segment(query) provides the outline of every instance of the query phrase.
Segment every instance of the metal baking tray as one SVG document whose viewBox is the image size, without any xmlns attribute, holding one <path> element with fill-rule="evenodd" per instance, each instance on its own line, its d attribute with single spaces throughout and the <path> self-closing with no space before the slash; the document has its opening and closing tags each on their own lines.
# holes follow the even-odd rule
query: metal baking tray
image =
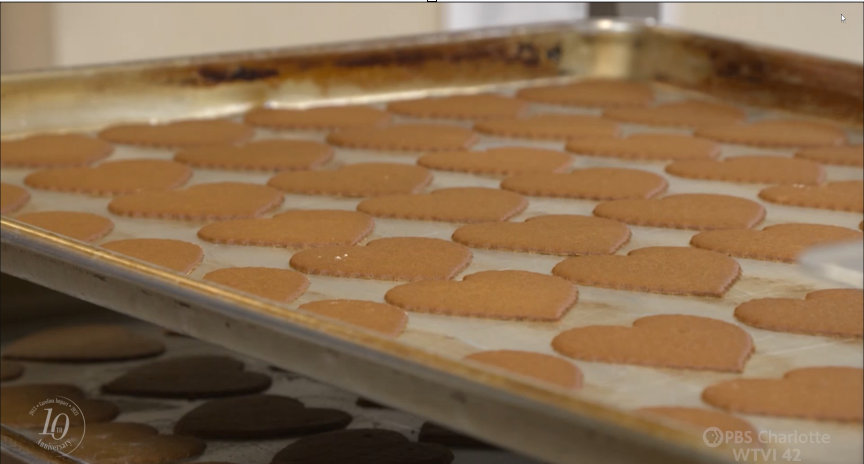
<svg viewBox="0 0 864 464">
<path fill-rule="evenodd" d="M 294 310 L 297 305 L 324 297 L 380 300 L 395 283 L 311 276 L 309 291 L 292 305 L 280 305 L 201 282 L 200 276 L 216 268 L 241 265 L 287 267 L 291 251 L 214 245 L 197 240 L 199 223 L 113 218 L 117 229 L 104 240 L 159 236 L 196 242 L 205 248 L 205 262 L 187 278 L 3 218 L 0 223 L 0 268 L 3 272 L 201 339 L 422 416 L 512 450 L 552 463 L 641 463 L 730 462 L 729 454 L 705 446 L 701 435 L 672 423 L 652 421 L 631 413 L 634 408 L 658 405 L 699 406 L 702 387 L 735 375 L 580 362 L 587 386 L 577 395 L 460 361 L 465 354 L 484 349 L 516 348 L 551 353 L 551 338 L 569 327 L 593 324 L 629 324 L 636 318 L 661 312 L 700 315 L 733 322 L 732 308 L 752 298 L 775 296 L 801 297 L 809 291 L 835 285 L 807 275 L 794 265 L 740 259 L 744 276 L 723 299 L 675 297 L 580 287 L 580 302 L 558 323 L 529 323 L 411 314 L 408 331 L 395 341 Z M 390 99 L 492 91 L 507 94 L 522 86 L 600 76 L 653 81 L 661 99 L 712 98 L 738 102 L 754 120 L 770 115 L 830 119 L 848 128 L 850 140 L 860 142 L 864 107 L 862 66 L 750 46 L 630 21 L 596 20 L 538 27 L 502 29 L 353 44 L 127 64 L 3 76 L 0 87 L 3 138 L 41 131 L 93 131 L 112 122 L 234 116 L 259 104 L 290 107 L 363 103 L 379 105 Z M 862 342 L 769 332 L 744 327 L 753 336 L 757 349 L 743 376 L 778 377 L 791 368 L 829 364 L 863 366 Z M 855 462 L 862 454 L 861 426 L 755 417 L 748 417 L 757 427 L 779 433 L 812 429 L 832 436 L 831 446 L 805 446 L 800 452 L 804 461 Z M 462 275 L 488 269 L 519 269 L 548 273 L 560 257 L 474 250 L 474 261 Z M 862 215 L 766 204 L 769 224 L 791 222 L 818 222 L 856 228 Z M 107 199 L 30 190 L 33 198 L 24 211 L 67 209 L 107 214 Z M 370 239 L 401 234 L 448 238 L 457 224 L 379 219 Z M 668 176 L 671 193 L 694 191 L 726 193 L 754 199 L 761 186 L 687 180 Z M 620 253 L 651 245 L 686 245 L 694 232 L 633 227 L 633 239 Z M 590 214 L 596 202 L 531 198 L 528 210 L 513 220 L 549 213 Z M 337 149 L 333 165 L 367 161 L 414 162 L 416 156 Z M 358 200 L 288 195 L 282 208 L 354 208 Z M 497 186 L 501 179 L 437 171 L 430 189 L 464 185 Z M 223 179 L 263 183 L 269 175 L 197 170 L 191 184 Z M 112 158 L 170 157 L 170 151 L 119 146 Z M 484 136 L 476 149 L 505 144 L 562 148 L 562 143 L 532 143 Z M 574 167 L 635 165 L 624 161 L 576 156 Z M 828 180 L 862 179 L 862 169 L 828 167 Z M 323 139 L 323 134 L 259 131 L 257 136 Z M 28 170 L 3 169 L 1 181 L 20 185 Z M 724 157 L 768 151 L 723 145 Z M 597 111 L 533 105 L 532 111 L 593 112 Z M 662 163 L 636 163 L 640 168 L 662 173 Z M 625 133 L 659 130 L 635 125 L 623 125 Z"/>
</svg>

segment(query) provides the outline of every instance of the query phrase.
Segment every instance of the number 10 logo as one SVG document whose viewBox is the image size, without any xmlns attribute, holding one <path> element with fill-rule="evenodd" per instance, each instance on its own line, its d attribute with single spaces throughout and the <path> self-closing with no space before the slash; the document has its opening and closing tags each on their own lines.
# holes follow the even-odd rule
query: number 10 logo
<svg viewBox="0 0 864 464">
<path fill-rule="evenodd" d="M 47 414 L 43 430 L 39 435 L 49 435 L 55 440 L 62 440 L 66 435 L 70 426 L 70 420 L 68 415 L 64 413 L 61 413 L 55 416 L 52 423 L 51 419 L 53 411 L 51 408 L 46 408 Z M 64 417 L 65 423 L 58 427 L 58 420 Z M 59 437 L 55 434 L 60 433 Z"/>
</svg>

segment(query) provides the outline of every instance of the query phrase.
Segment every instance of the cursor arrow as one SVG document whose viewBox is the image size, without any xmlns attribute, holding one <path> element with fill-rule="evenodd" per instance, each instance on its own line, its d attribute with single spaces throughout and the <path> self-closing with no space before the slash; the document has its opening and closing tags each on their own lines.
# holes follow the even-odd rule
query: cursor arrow
<svg viewBox="0 0 864 464">
<path fill-rule="evenodd" d="M 841 23 L 845 23 L 845 19 L 846 19 L 844 15 L 842 13 L 841 16 Z"/>
</svg>

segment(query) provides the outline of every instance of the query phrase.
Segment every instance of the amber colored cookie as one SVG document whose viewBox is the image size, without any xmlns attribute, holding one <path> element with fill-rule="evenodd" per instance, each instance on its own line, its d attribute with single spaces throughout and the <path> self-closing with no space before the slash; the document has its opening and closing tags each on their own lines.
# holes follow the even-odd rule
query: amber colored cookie
<svg viewBox="0 0 864 464">
<path fill-rule="evenodd" d="M 847 166 L 856 166 L 860 167 L 864 166 L 864 144 L 854 145 L 833 146 L 809 148 L 795 153 L 796 158 L 806 159 L 824 164 Z"/>
<path fill-rule="evenodd" d="M 174 427 L 174 434 L 179 435 L 218 440 L 257 440 L 283 438 L 307 435 L 343 429 L 352 421 L 352 416 L 342 411 L 331 409 L 307 408 L 297 400 L 288 397 L 275 395 L 254 395 L 242 397 L 211 400 L 193 409 L 181 417 Z"/>
<path fill-rule="evenodd" d="M 454 458 L 453 453 L 445 447 L 434 444 L 424 444 L 411 442 L 403 435 L 394 431 L 382 429 L 354 429 L 332 432 L 302 438 L 290 444 L 275 455 L 270 464 L 331 464 L 340 463 L 365 464 L 451 464 Z"/>
<path fill-rule="evenodd" d="M 600 203 L 592 212 L 597 216 L 616 220 L 633 225 L 694 230 L 736 229 L 749 229 L 762 222 L 765 216 L 765 208 L 758 203 L 747 199 L 731 196 L 715 194 L 677 194 L 658 199 L 646 199 L 617 200 Z"/>
<path fill-rule="evenodd" d="M 815 291 L 808 294 L 804 300 L 789 298 L 767 298 L 751 300 L 738 306 L 734 314 L 738 320 L 750 326 L 772 331 L 861 338 L 864 334 L 864 291 L 855 289 L 831 289 Z"/>
<path fill-rule="evenodd" d="M 702 393 L 703 401 L 718 408 L 746 414 L 845 422 L 861 422 L 864 417 L 864 401 L 861 393 L 864 388 L 864 373 L 861 368 L 845 367 L 811 367 L 788 371 L 781 379 L 771 378 L 743 378 L 724 381 L 707 387 Z"/>
<path fill-rule="evenodd" d="M 582 387 L 582 371 L 569 361 L 553 356 L 534 352 L 511 350 L 498 350 L 481 352 L 470 355 L 464 359 L 496 367 L 568 389 L 574 390 Z"/>
<path fill-rule="evenodd" d="M 309 281 L 304 275 L 290 270 L 261 267 L 237 267 L 215 270 L 205 275 L 203 279 L 271 300 L 286 303 L 293 301 L 305 292 L 309 285 Z"/>
<path fill-rule="evenodd" d="M 254 394 L 268 389 L 272 383 L 270 377 L 259 373 L 246 371 L 242 362 L 223 356 L 205 355 L 178 357 L 162 361 L 158 361 L 132 369 L 110 382 L 102 386 L 102 393 L 139 397 L 200 399 Z"/>
<path fill-rule="evenodd" d="M 199 238 L 214 243 L 241 245 L 268 246 L 294 248 L 304 248 L 331 245 L 354 245 L 370 234 L 374 228 L 374 220 L 366 214 L 350 211 L 328 210 L 293 210 L 278 214 L 266 219 L 242 219 L 222 221 L 209 224 L 200 229 L 198 233 Z"/>
<path fill-rule="evenodd" d="M 36 212 L 23 214 L 14 218 L 18 221 L 78 240 L 86 242 L 93 242 L 105 236 L 113 230 L 114 224 L 110 219 L 97 215 L 89 213 L 57 211 L 50 212 Z"/>
<path fill-rule="evenodd" d="M 5 361 L 0 361 L 0 381 L 4 381 L 13 380 L 22 376 L 25 370 L 23 365 L 19 363 L 12 361 L 7 361 L 3 360 Z"/>
<path fill-rule="evenodd" d="M 471 437 L 430 422 L 424 422 L 419 431 L 417 442 L 421 443 L 425 443 L 441 445 L 451 449 L 494 449 L 494 447 L 486 443 Z"/>
<path fill-rule="evenodd" d="M 710 160 L 720 155 L 720 148 L 715 142 L 686 135 L 662 134 L 647 133 L 649 134 L 635 134 L 625 138 L 609 137 L 588 137 L 569 141 L 565 147 L 568 151 L 581 155 L 651 161 L 684 160 Z"/>
<path fill-rule="evenodd" d="M 667 173 L 680 177 L 697 179 L 749 183 L 817 185 L 825 179 L 825 172 L 821 165 L 810 161 L 780 156 L 763 156 L 755 155 L 734 157 L 721 160 L 690 160 L 673 162 L 664 168 Z"/>
<path fill-rule="evenodd" d="M 641 105 L 650 104 L 655 97 L 650 86 L 646 84 L 621 80 L 603 80 L 597 79 L 564 85 L 524 88 L 517 92 L 517 97 L 541 103 L 591 107 L 611 107 Z"/>
<path fill-rule="evenodd" d="M 659 175 L 647 171 L 619 168 L 586 168 L 575 170 L 569 173 L 533 173 L 514 176 L 502 181 L 501 188 L 530 196 L 572 198 L 594 200 L 606 200 L 652 198 L 665 192 L 668 186 L 666 179 Z"/>
<path fill-rule="evenodd" d="M 520 195 L 502 190 L 486 188 L 464 187 L 435 190 L 428 194 L 409 194 L 384 196 L 363 200 L 357 205 L 357 210 L 377 217 L 463 223 L 471 223 L 493 221 L 504 221 L 522 212 L 527 208 L 528 202 Z"/>
<path fill-rule="evenodd" d="M 783 148 L 788 147 L 799 147 L 804 148 L 840 145 L 846 142 L 846 134 L 841 128 L 826 124 L 799 120 L 764 120 L 745 124 L 726 125 L 703 127 L 696 130 L 695 135 L 726 143 L 746 145 Z"/>
<path fill-rule="evenodd" d="M 162 267 L 186 274 L 194 270 L 203 259 L 204 253 L 202 248 L 195 244 L 179 240 L 165 239 L 129 239 L 115 241 L 103 244 L 102 248 Z"/>
<path fill-rule="evenodd" d="M 254 131 L 251 127 L 226 120 L 192 120 L 161 124 L 136 124 L 112 126 L 103 130 L 98 134 L 99 138 L 115 143 L 159 147 L 169 147 L 186 148 L 210 145 L 242 143 L 252 138 Z"/>
<path fill-rule="evenodd" d="M 29 193 L 24 189 L 13 185 L 2 183 L 0 186 L 0 214 L 8 214 L 16 211 L 23 207 L 30 199 Z"/>
<path fill-rule="evenodd" d="M 655 315 L 636 319 L 631 327 L 597 325 L 574 328 L 560 334 L 553 339 L 552 346 L 557 352 L 572 358 L 587 361 L 620 364 L 629 364 L 686 369 L 709 370 L 724 372 L 742 372 L 745 364 L 754 350 L 752 339 L 747 332 L 735 325 L 718 320 L 703 317 L 680 315 Z"/>
<path fill-rule="evenodd" d="M 864 181 L 842 181 L 834 182 L 819 186 L 775 186 L 764 189 L 759 193 L 759 198 L 772 203 L 793 206 L 856 212 L 864 212 Z"/>
<path fill-rule="evenodd" d="M 111 421 L 118 416 L 119 410 L 114 404 L 107 401 L 88 399 L 78 387 L 62 384 L 22 384 L 0 388 L 0 421 L 4 425 L 12 427 L 31 428 L 42 428 L 46 419 L 44 414 L 31 414 L 30 410 L 47 400 L 59 397 L 67 398 L 76 404 L 83 413 L 83 421 L 81 415 L 67 414 L 70 426 L 77 426 L 82 424 L 84 419 L 89 424 Z"/>
<path fill-rule="evenodd" d="M 198 438 L 169 435 L 162 435 L 153 427 L 144 424 L 121 422 L 89 425 L 89 416 L 85 434 L 80 444 L 72 455 L 77 459 L 90 464 L 168 464 L 202 455 L 206 447 L 206 443 Z"/>
<path fill-rule="evenodd" d="M 526 219 L 524 223 L 495 222 L 465 225 L 457 229 L 452 236 L 452 240 L 473 248 L 558 255 L 585 255 L 612 254 L 629 241 L 631 234 L 629 229 L 619 222 L 587 216 L 567 215 L 546 215 Z"/>
<path fill-rule="evenodd" d="M 724 435 L 728 433 L 733 437 L 738 436 L 743 441 L 749 438 L 750 443 L 740 443 L 735 447 L 760 447 L 761 443 L 758 437 L 758 431 L 752 424 L 745 420 L 724 412 L 702 408 L 686 407 L 647 407 L 638 409 L 636 412 L 644 415 L 671 420 L 697 429 L 700 434 L 704 434 L 708 428 L 714 428 Z M 735 444 L 734 439 L 729 441 L 729 444 Z"/>
<path fill-rule="evenodd" d="M 592 116 L 563 114 L 538 114 L 526 118 L 500 119 L 478 122 L 473 128 L 478 132 L 495 136 L 530 139 L 549 140 L 566 140 L 592 136 L 603 136 L 610 137 L 618 134 L 618 125 L 613 121 Z"/>
<path fill-rule="evenodd" d="M 149 190 L 166 190 L 182 186 L 192 175 L 192 169 L 182 164 L 171 161 L 150 159 L 132 159 L 106 162 L 94 167 L 61 168 L 38 171 L 29 175 L 24 179 L 24 183 L 34 188 L 57 191 L 101 195 L 109 195 L 126 194 Z"/>
<path fill-rule="evenodd" d="M 387 163 L 358 163 L 360 164 L 347 165 L 334 170 L 295 172 L 285 172 L 277 174 L 268 181 L 268 185 L 289 193 L 312 195 L 322 195 L 346 197 L 367 197 L 384 195 L 418 193 L 432 181 L 432 175 L 425 168 L 405 164 Z"/>
<path fill-rule="evenodd" d="M 511 117 L 516 117 L 528 109 L 527 102 L 504 96 L 487 94 L 480 95 L 459 95 L 446 97 L 396 101 L 389 103 L 387 109 L 393 113 L 421 118 L 430 118 L 480 120 Z"/>
<path fill-rule="evenodd" d="M 118 325 L 91 324 L 45 329 L 16 339 L 3 349 L 3 357 L 13 359 L 49 362 L 108 362 L 146 358 L 156 356 L 164 352 L 165 346 L 160 340 L 142 335 Z"/>
<path fill-rule="evenodd" d="M 350 148 L 390 151 L 419 151 L 423 152 L 463 150 L 469 148 L 478 142 L 478 136 L 472 131 L 463 127 L 434 124 L 404 124 L 379 127 L 347 128 L 333 132 L 326 138 L 327 142 L 333 145 Z"/>
<path fill-rule="evenodd" d="M 408 316 L 403 310 L 387 304 L 358 300 L 323 300 L 300 305 L 299 309 L 329 318 L 394 337 L 400 335 L 406 328 L 408 321 Z"/>
<path fill-rule="evenodd" d="M 467 247 L 448 241 L 433 238 L 413 237 L 395 237 L 378 239 L 368 242 L 366 246 L 331 246 L 304 250 L 294 254 L 289 262 L 292 267 L 304 273 L 329 276 L 384 280 L 406 281 L 427 280 L 446 280 L 452 278 L 468 266 L 472 258 L 472 253 Z"/>
<path fill-rule="evenodd" d="M 321 165 L 331 160 L 333 156 L 333 149 L 327 145 L 314 141 L 279 139 L 272 139 L 247 143 L 241 146 L 229 145 L 214 145 L 191 148 L 179 152 L 174 156 L 175 161 L 196 167 L 248 171 L 289 171 L 310 169 Z"/>
<path fill-rule="evenodd" d="M 761 230 L 722 230 L 701 232 L 692 237 L 690 244 L 698 248 L 715 251 L 737 257 L 768 261 L 795 262 L 799 254 L 807 248 L 818 245 L 857 241 L 862 241 L 862 232 L 842 227 L 818 224 L 780 224 L 766 227 Z"/>
<path fill-rule="evenodd" d="M 305 109 L 279 109 L 259 108 L 251 110 L 245 114 L 244 122 L 251 125 L 276 129 L 324 130 L 331 130 L 364 127 L 377 127 L 382 126 L 390 122 L 392 118 L 387 112 L 366 106 L 339 106 L 337 107 L 324 107 Z"/>
<path fill-rule="evenodd" d="M 578 296 L 577 288 L 562 278 L 530 272 L 512 271 L 484 271 L 465 276 L 462 281 L 423 281 L 407 283 L 390 289 L 385 295 L 386 302 L 409 311 L 447 315 L 512 320 L 557 321 L 576 303 Z"/>
<path fill-rule="evenodd" d="M 572 162 L 571 156 L 565 153 L 553 150 L 519 147 L 499 147 L 489 149 L 485 151 L 467 151 L 431 153 L 422 156 L 416 161 L 420 165 L 432 169 L 480 174 L 505 175 L 513 175 L 534 172 L 560 172 L 566 170 Z"/>
<path fill-rule="evenodd" d="M 692 100 L 668 103 L 652 107 L 636 107 L 614 108 L 605 110 L 602 116 L 624 122 L 660 126 L 687 127 L 698 127 L 739 123 L 746 119 L 746 112 L 739 108 L 723 104 Z"/>
<path fill-rule="evenodd" d="M 282 193 L 270 187 L 253 184 L 234 182 L 219 182 L 195 185 L 183 190 L 167 191 L 146 191 L 114 198 L 108 205 L 109 211 L 117 215 L 144 218 L 199 220 L 218 220 L 248 218 L 255 218 L 280 205 L 284 199 Z"/>
<path fill-rule="evenodd" d="M 554 267 L 552 273 L 580 285 L 663 294 L 707 296 L 720 297 L 738 280 L 741 270 L 739 264 L 733 259 L 720 253 L 683 247 L 649 247 L 631 251 L 627 256 L 585 256 L 568 258 Z"/>
<path fill-rule="evenodd" d="M 87 136 L 72 134 L 65 134 L 61 135 L 37 135 L 18 140 L 0 142 L 0 164 L 4 167 L 58 167 L 87 165 L 107 157 L 113 152 L 114 148 L 111 144 Z"/>
</svg>

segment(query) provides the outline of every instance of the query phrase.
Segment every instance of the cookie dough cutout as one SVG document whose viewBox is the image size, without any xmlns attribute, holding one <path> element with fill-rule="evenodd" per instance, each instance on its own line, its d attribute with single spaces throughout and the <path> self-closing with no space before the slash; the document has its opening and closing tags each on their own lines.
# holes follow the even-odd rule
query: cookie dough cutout
<svg viewBox="0 0 864 464">
<path fill-rule="evenodd" d="M 559 321 L 577 301 L 578 289 L 562 278 L 525 271 L 484 271 L 465 276 L 462 281 L 423 281 L 407 283 L 393 288 L 385 294 L 385 301 L 408 311 L 455 316 L 475 317 L 508 320 L 549 321 Z"/>
<path fill-rule="evenodd" d="M 254 184 L 234 182 L 221 182 L 195 185 L 183 190 L 167 191 L 146 191 L 114 198 L 108 205 L 109 211 L 117 215 L 130 217 L 184 220 L 217 220 L 255 218 L 281 205 L 283 198 L 282 193 L 270 187 Z"/>
<path fill-rule="evenodd" d="M 739 278 L 741 271 L 740 265 L 733 259 L 720 253 L 683 247 L 649 247 L 631 251 L 627 256 L 585 256 L 569 258 L 556 265 L 551 273 L 579 285 L 633 291 L 674 295 L 722 297 Z"/>
<path fill-rule="evenodd" d="M 89 415 L 85 437 L 74 453 L 76 459 L 92 464 L 168 464 L 202 455 L 206 447 L 205 441 L 195 438 L 161 434 L 153 427 L 143 424 L 123 422 L 90 425 Z"/>
<path fill-rule="evenodd" d="M 341 197 L 369 197 L 385 195 L 418 193 L 431 183 L 432 175 L 427 169 L 417 166 L 393 163 L 359 163 L 340 167 L 335 170 L 296 172 L 285 172 L 277 174 L 268 181 L 268 185 L 288 193 L 312 195 L 321 195 Z"/>
<path fill-rule="evenodd" d="M 754 351 L 753 342 L 749 334 L 738 326 L 718 320 L 703 317 L 679 315 L 657 315 L 638 318 L 631 327 L 597 325 L 574 328 L 560 334 L 553 339 L 552 346 L 560 354 L 579 360 L 595 362 L 726 372 L 742 372 L 746 362 Z"/>
<path fill-rule="evenodd" d="M 591 116 L 564 114 L 539 114 L 524 118 L 502 119 L 479 122 L 473 127 L 476 131 L 484 134 L 502 137 L 538 140 L 553 140 L 560 141 L 592 136 L 611 137 L 617 135 L 619 131 L 618 124 L 613 121 Z"/>
<path fill-rule="evenodd" d="M 466 356 L 466 360 L 472 361 L 506 370 L 569 390 L 577 390 L 581 388 L 583 376 L 581 370 L 569 361 L 553 356 L 534 352 L 511 350 L 498 350 L 481 352 Z"/>
<path fill-rule="evenodd" d="M 507 190 L 530 196 L 599 200 L 638 199 L 652 198 L 665 192 L 669 184 L 664 177 L 647 171 L 619 168 L 586 168 L 575 170 L 569 173 L 535 173 L 519 175 L 505 179 L 501 184 L 501 188 Z"/>
<path fill-rule="evenodd" d="M 528 109 L 528 103 L 512 98 L 498 95 L 486 94 L 479 95 L 459 95 L 446 97 L 396 101 L 389 103 L 387 109 L 392 113 L 420 118 L 433 118 L 463 120 L 480 120 L 517 117 Z"/>
<path fill-rule="evenodd" d="M 40 414 L 31 414 L 30 410 L 45 400 L 62 397 L 72 400 L 81 410 L 88 425 L 111 421 L 119 415 L 119 409 L 114 404 L 107 401 L 88 399 L 82 390 L 75 386 L 63 384 L 23 384 L 0 388 L 0 420 L 6 426 L 31 429 L 40 429 L 44 426 L 45 418 Z M 83 424 L 82 415 L 76 415 L 69 414 L 69 426 L 79 426 Z"/>
<path fill-rule="evenodd" d="M 856 145 L 830 146 L 826 147 L 818 147 L 802 150 L 794 154 L 796 158 L 804 159 L 824 164 L 844 166 L 849 166 L 864 167 L 864 145 L 858 144 Z"/>
<path fill-rule="evenodd" d="M 861 368 L 843 367 L 811 367 L 788 371 L 782 378 L 743 378 L 725 381 L 707 387 L 702 393 L 702 398 L 706 403 L 725 410 L 744 414 L 843 422 L 862 422 L 864 407 L 861 394 L 864 375 Z"/>
<path fill-rule="evenodd" d="M 842 227 L 818 224 L 781 224 L 766 227 L 761 230 L 722 230 L 701 232 L 692 237 L 690 244 L 695 247 L 718 252 L 737 257 L 768 261 L 776 261 L 794 263 L 801 252 L 808 248 L 818 245 L 836 244 L 846 242 L 861 241 L 864 235 L 859 231 Z"/>
<path fill-rule="evenodd" d="M 472 251 L 462 245 L 440 239 L 417 237 L 396 237 L 373 240 L 363 246 L 331 246 L 305 250 L 294 254 L 290 261 L 291 267 L 306 274 L 392 281 L 443 280 L 451 279 L 468 266 L 472 258 Z"/>
<path fill-rule="evenodd" d="M 781 298 L 767 298 L 751 300 L 740 305 L 735 309 L 734 315 L 739 321 L 750 326 L 771 331 L 830 336 L 862 338 L 864 334 L 864 291 L 855 289 L 828 289 L 808 293 L 805 299 Z"/>
<path fill-rule="evenodd" d="M 271 384 L 271 378 L 260 373 L 245 371 L 243 362 L 224 356 L 204 355 L 179 357 L 155 362 L 132 369 L 110 382 L 102 386 L 102 393 L 128 396 L 156 398 L 201 399 L 255 394 L 268 389 Z"/>
<path fill-rule="evenodd" d="M 110 156 L 114 149 L 112 145 L 103 141 L 82 135 L 70 134 L 60 135 L 37 135 L 18 140 L 4 141 L 0 142 L 0 166 L 5 167 L 37 168 L 52 167 L 62 167 L 88 165 Z"/>
<path fill-rule="evenodd" d="M 115 241 L 103 244 L 102 248 L 181 273 L 188 274 L 198 266 L 203 259 L 204 253 L 202 248 L 195 244 L 183 241 L 168 239 L 129 239 Z"/>
<path fill-rule="evenodd" d="M 474 224 L 462 226 L 453 233 L 452 240 L 472 248 L 569 256 L 576 255 L 601 255 L 612 254 L 629 241 L 631 234 L 629 228 L 619 222 L 587 216 L 569 215 L 544 215 L 530 218 L 521 223 L 503 222 Z"/>
<path fill-rule="evenodd" d="M 677 161 L 665 166 L 665 172 L 680 177 L 695 179 L 749 183 L 819 185 L 825 178 L 825 172 L 822 166 L 810 161 L 780 156 L 760 156 L 756 155 L 727 158 L 723 160 L 697 160 Z"/>
<path fill-rule="evenodd" d="M 408 316 L 403 310 L 388 304 L 357 300 L 323 300 L 300 305 L 299 309 L 321 316 L 364 328 L 391 337 L 396 337 L 403 333 L 408 323 Z"/>
<path fill-rule="evenodd" d="M 580 155 L 626 159 L 626 160 L 645 161 L 709 160 L 716 158 L 720 155 L 720 147 L 715 142 L 686 135 L 662 134 L 647 133 L 649 134 L 635 134 L 625 138 L 609 137 L 587 137 L 570 141 L 566 144 L 566 149 L 570 152 Z"/>
<path fill-rule="evenodd" d="M 301 140 L 272 139 L 252 142 L 240 146 L 230 145 L 216 145 L 197 147 L 180 151 L 175 155 L 174 160 L 194 167 L 216 169 L 247 171 L 285 171 L 306 170 L 314 168 L 329 162 L 333 157 L 333 148 L 320 142 Z"/>
<path fill-rule="evenodd" d="M 593 212 L 595 216 L 611 219 L 632 225 L 691 230 L 743 229 L 749 229 L 761 223 L 765 216 L 765 208 L 758 203 L 747 199 L 727 195 L 709 194 L 676 194 L 657 199 L 638 199 L 609 201 L 599 204 Z"/>
<path fill-rule="evenodd" d="M 376 217 L 461 223 L 472 223 L 494 221 L 504 221 L 524 211 L 529 203 L 525 198 L 515 193 L 496 189 L 468 187 L 441 189 L 425 194 L 383 196 L 364 200 L 358 204 L 357 210 Z"/>
<path fill-rule="evenodd" d="M 404 124 L 380 127 L 350 128 L 339 130 L 330 134 L 327 138 L 327 142 L 333 145 L 347 148 L 407 152 L 427 152 L 464 150 L 469 148 L 479 141 L 479 137 L 472 131 L 463 127 L 434 124 Z"/>
<path fill-rule="evenodd" d="M 429 422 L 425 422 L 421 427 L 418 436 L 418 443 L 437 444 L 452 449 L 472 449 L 483 450 L 496 449 L 493 446 L 469 436 L 465 435 L 439 425 Z"/>
<path fill-rule="evenodd" d="M 289 397 L 274 395 L 255 395 L 235 398 L 216 399 L 203 404 L 193 409 L 181 417 L 173 429 L 176 435 L 218 440 L 261 440 L 294 437 L 343 429 L 354 419 L 348 413 L 332 409 L 307 408 L 300 402 Z"/>
<path fill-rule="evenodd" d="M 15 362 L 2 360 L 0 363 L 0 381 L 7 381 L 16 379 L 22 376 L 25 370 L 24 366 L 22 364 Z"/>
<path fill-rule="evenodd" d="M 237 267 L 215 270 L 205 275 L 202 279 L 239 290 L 253 295 L 283 303 L 288 303 L 293 301 L 305 292 L 309 285 L 309 281 L 304 275 L 290 270 L 261 267 Z"/>
<path fill-rule="evenodd" d="M 410 442 L 405 436 L 397 432 L 383 429 L 353 429 L 333 432 L 302 438 L 287 446 L 276 454 L 270 464 L 327 464 L 342 463 L 363 464 L 403 464 L 407 463 L 426 464 L 451 464 L 455 456 L 450 450 L 440 445 Z"/>
<path fill-rule="evenodd" d="M 198 237 L 205 241 L 222 244 L 300 248 L 317 247 L 331 245 L 354 245 L 361 241 L 374 230 L 374 220 L 366 214 L 350 211 L 328 210 L 294 210 L 275 215 L 267 219 L 242 219 L 223 221 L 208 224 L 199 230 Z"/>
<path fill-rule="evenodd" d="M 844 144 L 847 140 L 845 132 L 841 128 L 823 123 L 795 120 L 764 120 L 745 124 L 710 126 L 697 129 L 694 135 L 725 143 L 763 147 L 786 148 L 803 148 L 839 145 Z"/>
<path fill-rule="evenodd" d="M 750 423 L 745 420 L 724 412 L 702 408 L 686 407 L 647 407 L 636 410 L 637 413 L 647 416 L 673 421 L 689 427 L 695 428 L 699 434 L 704 434 L 707 429 L 712 428 L 719 429 L 721 433 L 737 434 L 741 437 L 750 437 L 751 443 L 736 444 L 735 447 L 744 448 L 757 448 L 761 446 L 758 436 L 759 431 Z"/>
<path fill-rule="evenodd" d="M 254 126 L 277 129 L 314 130 L 318 131 L 357 128 L 379 127 L 388 124 L 392 118 L 387 112 L 366 106 L 339 106 L 335 107 L 324 107 L 304 109 L 281 109 L 261 108 L 253 109 L 245 114 L 244 123 Z"/>
<path fill-rule="evenodd" d="M 572 163 L 571 156 L 563 152 L 552 150 L 521 147 L 499 147 L 480 151 L 440 152 L 423 155 L 416 161 L 419 165 L 432 169 L 478 174 L 497 175 L 514 175 L 535 172 L 561 172 L 567 169 Z"/>
<path fill-rule="evenodd" d="M 684 127 L 698 127 L 733 124 L 743 122 L 746 118 L 746 112 L 740 108 L 723 104 L 692 100 L 677 102 L 663 104 L 652 107 L 636 107 L 612 108 L 604 111 L 603 116 L 612 119 L 629 123 L 659 126 Z"/>
<path fill-rule="evenodd" d="M 255 130 L 248 126 L 226 120 L 190 120 L 161 124 L 138 124 L 118 125 L 107 128 L 98 133 L 98 137 L 113 143 L 157 147 L 180 148 L 187 148 L 211 145 L 242 143 L 252 138 Z"/>
<path fill-rule="evenodd" d="M 166 349 L 161 340 L 142 335 L 118 325 L 90 324 L 46 329 L 18 338 L 7 345 L 2 353 L 4 358 L 30 361 L 72 363 L 109 362 L 147 358 L 161 355 Z"/>
<path fill-rule="evenodd" d="M 38 171 L 27 176 L 24 180 L 25 184 L 35 188 L 54 191 L 108 196 L 112 195 L 127 194 L 150 190 L 166 190 L 176 188 L 186 183 L 192 175 L 192 169 L 182 164 L 166 160 L 135 159 L 105 162 L 95 167 L 61 168 Z"/>
<path fill-rule="evenodd" d="M 864 181 L 840 181 L 818 186 L 775 186 L 764 189 L 758 194 L 760 198 L 769 202 L 782 205 L 855 212 L 864 212 Z"/>
<path fill-rule="evenodd" d="M 7 214 L 12 213 L 22 208 L 29 201 L 30 197 L 29 193 L 24 189 L 14 185 L 2 183 L 0 186 L 0 214 Z"/>
<path fill-rule="evenodd" d="M 654 99 L 654 93 L 650 86 L 642 83 L 620 80 L 599 80 L 590 80 L 564 85 L 524 88 L 517 92 L 517 97 L 527 100 L 542 103 L 560 105 L 590 107 L 603 107 L 638 106 L 650 104 Z"/>
<path fill-rule="evenodd" d="M 100 239 L 110 233 L 114 228 L 113 222 L 109 219 L 95 214 L 78 212 L 54 211 L 50 212 L 36 212 L 23 214 L 14 218 L 18 221 L 77 240 L 90 243 Z"/>
</svg>

